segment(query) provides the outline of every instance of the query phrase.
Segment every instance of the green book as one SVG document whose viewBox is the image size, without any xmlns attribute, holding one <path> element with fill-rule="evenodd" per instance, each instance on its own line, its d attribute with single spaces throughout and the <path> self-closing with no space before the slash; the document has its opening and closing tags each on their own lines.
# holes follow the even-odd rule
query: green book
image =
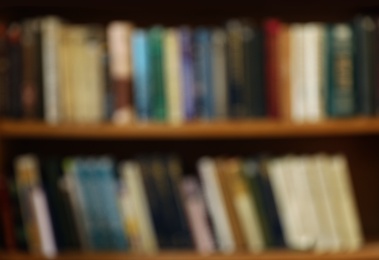
<svg viewBox="0 0 379 260">
<path fill-rule="evenodd" d="M 150 71 L 150 75 L 149 80 L 151 88 L 151 95 L 150 99 L 151 105 L 151 112 L 150 116 L 155 120 L 160 121 L 165 121 L 167 112 L 166 110 L 165 89 L 164 67 L 163 52 L 163 42 L 164 28 L 160 26 L 156 26 L 151 28 L 148 34 L 149 61 Z"/>
<path fill-rule="evenodd" d="M 336 117 L 345 117 L 352 116 L 355 110 L 354 84 L 353 67 L 353 34 L 351 26 L 347 24 L 336 24 L 328 27 L 327 32 L 326 50 L 327 70 L 327 109 L 329 116 Z"/>
</svg>

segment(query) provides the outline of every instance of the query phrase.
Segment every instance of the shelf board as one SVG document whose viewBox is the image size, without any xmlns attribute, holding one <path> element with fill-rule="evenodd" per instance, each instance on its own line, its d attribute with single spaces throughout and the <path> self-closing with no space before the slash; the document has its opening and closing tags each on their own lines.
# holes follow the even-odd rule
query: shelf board
<svg viewBox="0 0 379 260">
<path fill-rule="evenodd" d="M 366 260 L 367 259 L 379 259 L 379 242 L 375 243 L 370 243 L 366 245 L 360 250 L 356 252 L 346 253 L 326 253 L 298 252 L 279 250 L 281 251 L 273 251 L 257 254 L 246 254 L 242 253 L 234 254 L 223 254 L 201 255 L 189 252 L 168 252 L 150 256 L 144 255 L 125 253 L 70 253 L 62 254 L 53 259 L 62 260 L 123 260 L 127 259 L 150 260 L 247 260 L 251 259 L 268 260 L 299 260 L 303 259 L 310 260 L 329 260 L 352 259 Z M 35 255 L 23 254 L 6 254 L 4 259 L 11 260 L 43 260 L 47 258 Z"/>
<path fill-rule="evenodd" d="M 68 124 L 50 125 L 43 122 L 33 121 L 16 121 L 4 120 L 0 122 L 0 137 L 9 139 L 16 138 L 35 138 L 82 139 L 233 139 L 256 138 L 271 138 L 304 137 L 341 136 L 368 135 L 379 135 L 379 118 L 356 118 L 352 119 L 329 120 L 313 124 L 309 123 L 302 124 L 298 124 L 287 122 L 267 120 L 245 121 L 247 120 L 184 123 L 179 125 L 174 125 L 159 123 L 116 125 L 110 123 L 94 124 Z"/>
</svg>

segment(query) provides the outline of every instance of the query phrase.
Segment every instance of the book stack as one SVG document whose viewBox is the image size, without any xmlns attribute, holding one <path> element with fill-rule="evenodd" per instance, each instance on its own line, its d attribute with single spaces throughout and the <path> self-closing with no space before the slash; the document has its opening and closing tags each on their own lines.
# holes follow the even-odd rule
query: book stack
<svg viewBox="0 0 379 260">
<path fill-rule="evenodd" d="M 276 19 L 267 19 L 262 25 L 254 24 L 245 19 L 228 21 L 225 26 L 192 28 L 185 26 L 167 28 L 157 25 L 147 28 L 139 28 L 126 21 L 112 21 L 105 27 L 96 24 L 86 25 L 71 24 L 55 16 L 49 16 L 6 25 L 0 23 L 0 59 L 2 65 L 0 69 L 0 113 L 5 117 L 42 119 L 49 123 L 95 123 L 107 121 L 123 124 L 131 122 L 165 122 L 177 124 L 194 120 L 220 120 L 242 118 L 270 118 L 300 122 L 315 122 L 332 117 L 373 116 L 378 112 L 378 82 L 375 71 L 379 63 L 376 55 L 378 28 L 376 18 L 361 15 L 349 23 L 328 24 L 324 23 L 284 23 Z"/>
<path fill-rule="evenodd" d="M 267 249 L 285 247 L 296 250 L 315 250 L 321 252 L 330 252 L 354 250 L 360 248 L 363 242 L 359 218 L 350 181 L 347 160 L 343 155 L 316 154 L 312 155 L 273 157 L 263 156 L 244 158 L 233 157 L 223 158 L 201 157 L 190 167 L 184 167 L 176 156 L 156 155 L 141 156 L 117 163 L 109 157 L 38 158 L 34 155 L 21 155 L 14 159 L 14 178 L 7 179 L 0 174 L 1 246 L 7 250 L 23 250 L 53 256 L 62 251 L 116 251 L 127 250 L 138 253 L 153 254 L 160 250 L 185 250 L 194 249 L 201 253 L 260 252 Z"/>
</svg>

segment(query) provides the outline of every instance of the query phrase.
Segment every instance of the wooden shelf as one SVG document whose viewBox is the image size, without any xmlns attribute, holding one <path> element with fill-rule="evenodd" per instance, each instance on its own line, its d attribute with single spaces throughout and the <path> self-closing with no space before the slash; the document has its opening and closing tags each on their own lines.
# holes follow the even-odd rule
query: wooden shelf
<svg viewBox="0 0 379 260">
<path fill-rule="evenodd" d="M 356 252 L 346 253 L 333 253 L 326 254 L 306 252 L 277 251 L 267 252 L 259 254 L 235 254 L 225 255 L 221 254 L 203 255 L 199 255 L 194 253 L 178 252 L 168 252 L 153 256 L 123 253 L 69 253 L 63 254 L 53 259 L 62 260 L 123 260 L 127 259 L 150 260 L 246 260 L 250 259 L 265 260 L 295 260 L 306 259 L 315 260 L 319 259 L 326 260 L 353 259 L 365 260 L 366 259 L 379 259 L 379 243 L 369 243 L 362 249 Z M 41 256 L 34 256 L 26 254 L 10 254 L 4 255 L 4 259 L 0 253 L 0 259 L 15 260 L 42 260 L 47 259 Z"/>
<path fill-rule="evenodd" d="M 312 124 L 308 123 L 304 124 L 299 124 L 266 120 L 256 121 L 198 122 L 187 123 L 179 125 L 174 125 L 154 123 L 142 124 L 116 125 L 108 123 L 93 125 L 78 125 L 70 124 L 50 125 L 42 122 L 30 121 L 13 121 L 3 120 L 0 124 L 0 136 L 7 139 L 22 138 L 35 138 L 82 139 L 232 139 L 255 138 L 271 138 L 304 137 L 343 136 L 366 135 L 379 135 L 379 118 L 366 119 L 364 118 L 352 119 L 330 120 Z"/>
</svg>

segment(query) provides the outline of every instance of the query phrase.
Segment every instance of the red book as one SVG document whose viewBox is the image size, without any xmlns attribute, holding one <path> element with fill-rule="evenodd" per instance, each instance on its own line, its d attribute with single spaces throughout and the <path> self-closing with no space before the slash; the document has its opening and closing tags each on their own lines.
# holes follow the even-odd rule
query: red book
<svg viewBox="0 0 379 260">
<path fill-rule="evenodd" d="M 265 54 L 266 58 L 265 63 L 266 90 L 266 104 L 268 116 L 274 118 L 278 118 L 280 113 L 279 94 L 280 83 L 279 81 L 280 77 L 279 72 L 280 74 L 279 53 L 280 35 L 281 25 L 280 21 L 274 19 L 270 19 L 265 22 L 264 26 L 265 36 Z"/>
<path fill-rule="evenodd" d="M 7 181 L 4 175 L 5 174 L 0 174 L 0 223 L 3 227 L 4 237 L 5 241 L 5 245 L 8 250 L 15 250 L 16 248 L 16 239 L 14 231 L 14 227 L 12 210 L 10 202 L 9 190 L 8 189 Z"/>
</svg>

